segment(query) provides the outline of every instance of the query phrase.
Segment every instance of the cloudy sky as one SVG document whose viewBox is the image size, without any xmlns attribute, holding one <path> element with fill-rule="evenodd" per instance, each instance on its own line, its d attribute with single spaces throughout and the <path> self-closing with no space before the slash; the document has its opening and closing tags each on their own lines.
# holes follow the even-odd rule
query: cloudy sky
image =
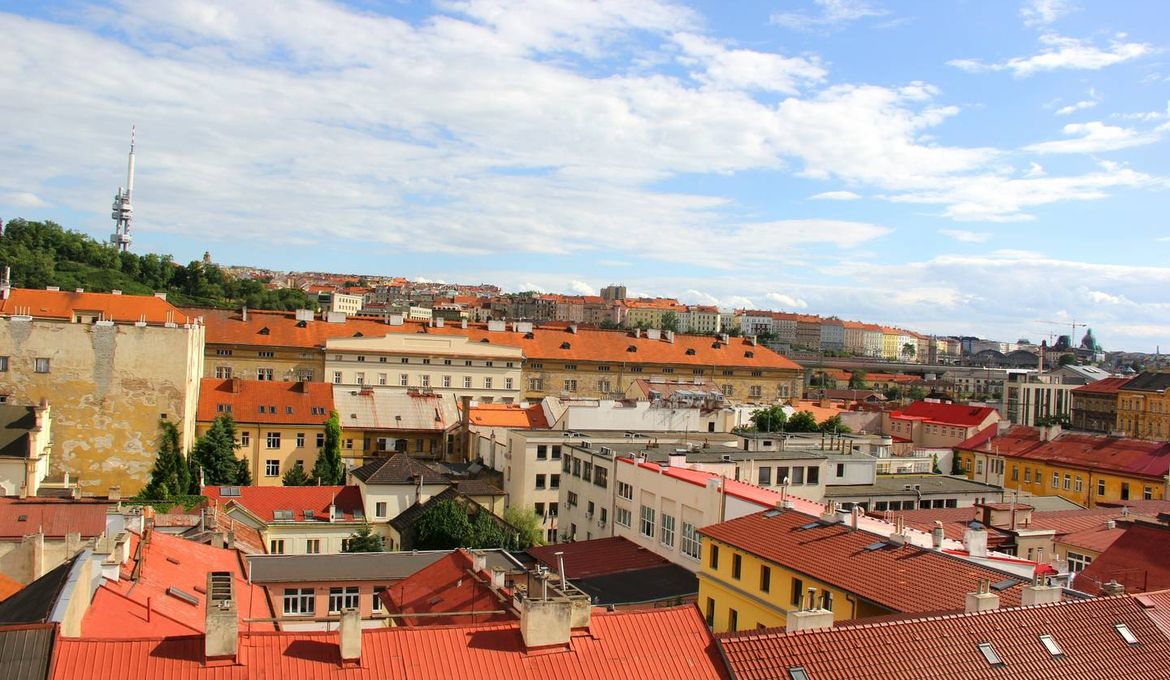
<svg viewBox="0 0 1170 680">
<path fill-rule="evenodd" d="M 1170 3 L 1154 0 L 1117 3 L 1073 0 L 894 2 L 890 0 L 787 0 L 677 3 L 664 0 L 456 0 L 45 2 L 0 1 L 0 218 L 51 219 L 103 239 L 112 231 L 108 206 L 123 178 L 128 129 L 137 124 L 135 250 L 173 253 L 182 262 L 210 251 L 217 262 L 289 269 L 371 273 L 581 293 L 621 281 L 635 294 L 676 296 L 688 302 L 794 310 L 901 325 L 925 332 L 1039 339 L 1068 328 L 1048 322 L 1088 322 L 1108 349 L 1170 350 Z"/>
</svg>

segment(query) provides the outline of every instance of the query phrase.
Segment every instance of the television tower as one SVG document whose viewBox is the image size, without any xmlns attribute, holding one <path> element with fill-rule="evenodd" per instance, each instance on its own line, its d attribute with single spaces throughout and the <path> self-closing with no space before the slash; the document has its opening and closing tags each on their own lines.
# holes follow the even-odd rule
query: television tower
<svg viewBox="0 0 1170 680">
<path fill-rule="evenodd" d="M 119 188 L 113 202 L 111 216 L 116 224 L 115 232 L 110 236 L 110 241 L 120 252 L 126 252 L 132 240 L 130 230 L 133 211 L 131 200 L 134 177 L 134 155 L 135 129 L 132 125 L 128 160 L 127 183 L 125 188 Z"/>
</svg>

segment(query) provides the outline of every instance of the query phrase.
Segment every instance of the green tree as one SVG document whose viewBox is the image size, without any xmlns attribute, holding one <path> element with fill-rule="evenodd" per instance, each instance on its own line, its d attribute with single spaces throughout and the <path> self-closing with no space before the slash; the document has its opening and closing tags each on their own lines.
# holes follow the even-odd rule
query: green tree
<svg viewBox="0 0 1170 680">
<path fill-rule="evenodd" d="M 938 454 L 936 453 L 932 455 L 932 474 L 941 474 L 941 469 L 939 465 L 939 461 Z"/>
<path fill-rule="evenodd" d="M 383 552 L 384 549 L 382 537 L 373 533 L 372 529 L 369 524 L 365 524 L 354 532 L 348 539 L 343 547 L 343 552 L 348 553 L 356 553 Z"/>
<path fill-rule="evenodd" d="M 247 485 L 251 481 L 247 461 L 236 457 L 236 430 L 234 421 L 230 415 L 225 414 L 216 418 L 207 432 L 196 440 L 191 456 L 196 466 L 195 470 L 202 471 L 202 480 L 204 485 Z"/>
<path fill-rule="evenodd" d="M 917 350 L 914 344 L 909 342 L 904 344 L 901 350 L 901 354 L 904 360 L 911 360 L 915 358 Z"/>
<path fill-rule="evenodd" d="M 814 375 L 810 378 L 809 385 L 814 387 L 818 387 L 826 389 L 835 389 L 838 383 L 836 379 L 826 373 L 822 372 Z"/>
<path fill-rule="evenodd" d="M 667 330 L 677 332 L 679 331 L 680 320 L 678 314 L 672 311 L 668 311 L 663 314 L 661 320 L 661 324 L 662 330 Z"/>
<path fill-rule="evenodd" d="M 151 474 L 151 480 L 139 494 L 140 498 L 150 500 L 164 500 L 172 496 L 186 494 L 190 485 L 190 481 L 187 463 L 181 452 L 178 429 L 172 421 L 160 420 L 159 450 Z"/>
<path fill-rule="evenodd" d="M 857 369 L 851 373 L 848 385 L 850 389 L 864 389 L 868 387 L 867 374 L 866 370 Z"/>
<path fill-rule="evenodd" d="M 756 431 L 761 432 L 780 432 L 784 431 L 787 416 L 781 406 L 776 405 L 757 410 L 751 416 L 751 421 Z"/>
<path fill-rule="evenodd" d="M 927 390 L 921 386 L 915 385 L 908 388 L 907 395 L 911 401 L 917 401 L 925 399 L 928 394 Z"/>
<path fill-rule="evenodd" d="M 813 413 L 809 411 L 800 411 L 789 417 L 785 425 L 785 431 L 790 432 L 817 432 L 819 428 L 818 424 Z"/>
<path fill-rule="evenodd" d="M 449 550 L 461 547 L 465 547 L 472 532 L 472 524 L 465 509 L 452 500 L 444 499 L 431 504 L 414 525 L 414 544 L 417 549 L 426 550 Z"/>
<path fill-rule="evenodd" d="M 477 548 L 504 548 L 508 546 L 509 538 L 489 511 L 481 508 L 477 510 L 470 522 L 470 527 L 466 547 Z"/>
<path fill-rule="evenodd" d="M 315 483 L 321 485 L 339 485 L 344 483 L 344 471 L 340 455 L 341 431 L 338 412 L 333 411 L 325 424 L 325 436 L 324 445 L 320 450 L 312 471 L 312 477 Z"/>
<path fill-rule="evenodd" d="M 1058 364 L 1060 366 L 1073 365 L 1077 365 L 1077 359 L 1075 355 L 1070 353 L 1065 353 L 1067 354 L 1063 354 L 1059 357 Z"/>
<path fill-rule="evenodd" d="M 302 465 L 294 465 L 286 471 L 282 477 L 282 484 L 285 486 L 305 486 L 312 485 L 313 481 L 309 475 L 305 471 Z"/>
<path fill-rule="evenodd" d="M 847 425 L 843 423 L 840 415 L 836 415 L 827 418 L 818 425 L 818 429 L 823 432 L 844 433 L 848 433 L 852 432 L 851 428 Z"/>
<path fill-rule="evenodd" d="M 517 506 L 510 506 L 505 510 L 504 520 L 519 532 L 515 548 L 521 549 L 544 544 L 541 518 L 537 516 L 534 510 Z"/>
<path fill-rule="evenodd" d="M 952 455 L 952 464 L 951 475 L 956 476 L 963 476 L 964 473 L 960 457 L 957 453 Z"/>
</svg>

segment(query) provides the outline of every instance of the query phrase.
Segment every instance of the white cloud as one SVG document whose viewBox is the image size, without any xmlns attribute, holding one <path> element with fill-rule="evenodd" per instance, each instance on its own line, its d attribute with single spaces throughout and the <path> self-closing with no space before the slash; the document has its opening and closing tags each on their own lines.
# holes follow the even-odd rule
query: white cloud
<svg viewBox="0 0 1170 680">
<path fill-rule="evenodd" d="M 823 200 L 848 201 L 859 200 L 863 196 L 851 191 L 830 191 L 820 193 L 810 196 L 810 200 Z"/>
<path fill-rule="evenodd" d="M 1026 0 L 1020 10 L 1020 14 L 1026 26 L 1037 26 L 1050 24 L 1075 9 L 1069 0 Z"/>
<path fill-rule="evenodd" d="M 808 303 L 803 299 L 780 293 L 771 292 L 764 296 L 768 301 L 773 303 L 784 309 L 804 309 L 808 308 Z"/>
<path fill-rule="evenodd" d="M 1071 123 L 1064 126 L 1061 131 L 1071 139 L 1048 141 L 1025 146 L 1024 150 L 1039 153 L 1095 153 L 1118 150 L 1153 143 L 1159 139 L 1158 133 L 1143 133 L 1133 129 L 1111 126 L 1099 121 L 1082 123 Z"/>
<path fill-rule="evenodd" d="M 1057 109 L 1055 113 L 1062 116 L 1071 114 L 1077 111 L 1088 109 L 1097 106 L 1100 102 L 1100 98 L 1095 90 L 1091 88 L 1088 92 L 1088 99 L 1077 101 Z"/>
<path fill-rule="evenodd" d="M 829 29 L 864 18 L 886 16 L 888 12 L 863 0 L 813 0 L 818 9 L 817 13 L 791 12 L 778 12 L 771 15 L 770 19 L 771 23 L 793 29 L 802 30 Z"/>
<path fill-rule="evenodd" d="M 817 58 L 791 58 L 776 54 L 743 49 L 730 49 L 709 38 L 689 33 L 675 34 L 674 39 L 683 51 L 680 61 L 689 67 L 697 69 L 691 76 L 713 87 L 795 93 L 801 84 L 809 84 L 821 81 L 826 77 L 827 71 Z"/>
<path fill-rule="evenodd" d="M 8 204 L 16 207 L 25 208 L 35 208 L 46 207 L 50 204 L 34 193 L 25 191 L 0 192 L 0 204 Z"/>
<path fill-rule="evenodd" d="M 1100 291 L 1090 290 L 1086 292 L 1087 297 L 1094 303 L 1116 305 L 1121 304 L 1127 301 L 1123 296 L 1119 296 Z"/>
<path fill-rule="evenodd" d="M 991 237 L 991 233 L 954 229 L 940 229 L 939 233 L 954 239 L 960 242 L 971 243 L 984 243 Z"/>
<path fill-rule="evenodd" d="M 568 290 L 579 295 L 594 295 L 598 294 L 598 289 L 581 280 L 571 280 L 568 285 Z"/>
<path fill-rule="evenodd" d="M 969 72 L 1010 71 L 1015 77 L 1027 77 L 1040 72 L 1062 69 L 1097 70 L 1147 55 L 1154 51 L 1153 46 L 1143 43 L 1124 42 L 1124 36 L 1120 35 L 1110 43 L 1108 48 L 1103 49 L 1080 39 L 1064 37 L 1054 34 L 1046 34 L 1039 37 L 1045 48 L 1040 53 L 1027 57 L 1016 57 L 1000 63 L 988 63 L 973 59 L 957 59 L 946 62 L 950 65 Z"/>
</svg>

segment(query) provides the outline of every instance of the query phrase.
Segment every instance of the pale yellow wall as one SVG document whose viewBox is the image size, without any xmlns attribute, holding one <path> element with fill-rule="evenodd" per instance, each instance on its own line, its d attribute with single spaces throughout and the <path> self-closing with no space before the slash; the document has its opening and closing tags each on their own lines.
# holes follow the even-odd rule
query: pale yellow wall
<svg viewBox="0 0 1170 680">
<path fill-rule="evenodd" d="M 582 398 L 605 398 L 624 393 L 632 382 L 638 379 L 663 378 L 689 380 L 703 380 L 718 385 L 731 385 L 730 401 L 738 402 L 756 401 L 769 403 L 799 395 L 803 381 L 803 371 L 796 369 L 759 369 L 720 367 L 698 367 L 686 365 L 675 365 L 575 362 L 576 370 L 567 370 L 564 362 L 529 360 L 524 363 L 523 397 L 529 401 L 549 396 L 566 396 Z M 565 380 L 576 380 L 576 390 L 565 392 Z M 532 383 L 533 379 L 540 380 L 539 385 Z M 758 377 L 751 374 L 759 371 Z M 605 366 L 609 370 L 598 370 Z"/>
</svg>

